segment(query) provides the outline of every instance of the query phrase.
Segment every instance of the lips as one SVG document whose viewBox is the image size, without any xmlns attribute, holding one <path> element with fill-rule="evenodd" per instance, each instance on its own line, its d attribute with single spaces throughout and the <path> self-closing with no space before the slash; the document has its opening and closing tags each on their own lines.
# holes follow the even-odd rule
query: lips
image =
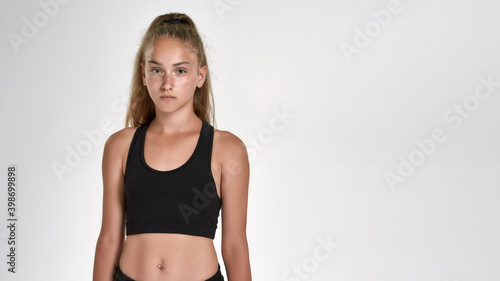
<svg viewBox="0 0 500 281">
<path fill-rule="evenodd" d="M 160 96 L 160 98 L 176 98 L 174 96 L 168 95 L 164 95 Z"/>
</svg>

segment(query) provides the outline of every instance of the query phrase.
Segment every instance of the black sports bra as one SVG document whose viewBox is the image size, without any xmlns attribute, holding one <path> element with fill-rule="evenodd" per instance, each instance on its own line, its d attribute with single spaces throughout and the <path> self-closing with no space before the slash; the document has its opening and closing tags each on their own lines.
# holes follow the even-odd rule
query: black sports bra
<svg viewBox="0 0 500 281">
<path fill-rule="evenodd" d="M 195 150 L 187 162 L 175 169 L 168 171 L 158 171 L 148 166 L 144 157 L 144 146 L 146 133 L 151 121 L 139 126 L 136 130 L 130 146 L 124 178 L 124 183 L 126 219 L 126 235 L 131 235 L 143 233 L 177 233 L 214 238 L 217 227 L 219 212 L 222 202 L 217 193 L 214 179 L 211 170 L 211 159 L 214 128 L 203 119 L 202 126 Z"/>
</svg>

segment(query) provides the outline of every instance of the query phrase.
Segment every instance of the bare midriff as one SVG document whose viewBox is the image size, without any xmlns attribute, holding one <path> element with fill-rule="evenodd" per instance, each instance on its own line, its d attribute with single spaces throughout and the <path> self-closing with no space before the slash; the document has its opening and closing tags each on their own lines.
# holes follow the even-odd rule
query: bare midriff
<svg viewBox="0 0 500 281">
<path fill-rule="evenodd" d="M 144 233 L 127 236 L 119 262 L 120 268 L 124 274 L 135 280 L 159 281 L 178 280 L 186 280 L 199 281 L 208 279 L 214 275 L 218 269 L 218 259 L 212 239 L 204 237 L 189 235 L 169 233 Z"/>
</svg>

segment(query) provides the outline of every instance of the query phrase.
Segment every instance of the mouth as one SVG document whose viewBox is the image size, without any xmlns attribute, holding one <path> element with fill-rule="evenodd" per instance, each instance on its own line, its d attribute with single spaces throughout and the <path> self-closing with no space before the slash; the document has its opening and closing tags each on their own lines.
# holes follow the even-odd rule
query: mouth
<svg viewBox="0 0 500 281">
<path fill-rule="evenodd" d="M 159 99 L 172 99 L 176 98 L 176 97 L 169 95 L 163 95 L 159 97 L 161 98 Z"/>
</svg>

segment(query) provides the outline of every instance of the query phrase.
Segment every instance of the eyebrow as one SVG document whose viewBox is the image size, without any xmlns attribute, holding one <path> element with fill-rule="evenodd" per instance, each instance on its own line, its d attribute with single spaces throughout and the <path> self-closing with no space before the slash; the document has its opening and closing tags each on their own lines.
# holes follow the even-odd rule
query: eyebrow
<svg viewBox="0 0 500 281">
<path fill-rule="evenodd" d="M 190 62 L 184 61 L 183 62 L 179 62 L 172 65 L 173 66 L 177 66 L 185 64 L 190 64 Z M 155 61 L 154 60 L 150 60 L 147 62 L 151 63 L 161 66 L 163 66 L 163 64 Z"/>
</svg>

